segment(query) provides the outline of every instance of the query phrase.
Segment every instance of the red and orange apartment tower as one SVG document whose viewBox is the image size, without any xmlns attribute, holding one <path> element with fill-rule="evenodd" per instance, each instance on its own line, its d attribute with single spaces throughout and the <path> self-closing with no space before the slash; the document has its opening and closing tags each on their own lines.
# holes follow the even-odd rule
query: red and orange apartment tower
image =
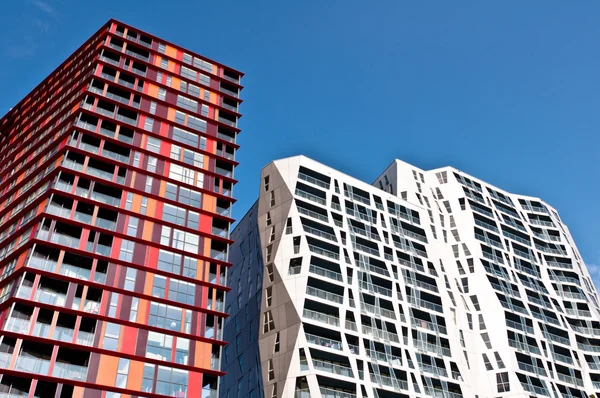
<svg viewBox="0 0 600 398">
<path fill-rule="evenodd" d="M 217 397 L 224 318 L 229 239 L 235 161 L 239 98 L 241 73 L 115 20 L 111 20 L 0 120 L 0 396 L 113 398 L 118 397 Z"/>
</svg>

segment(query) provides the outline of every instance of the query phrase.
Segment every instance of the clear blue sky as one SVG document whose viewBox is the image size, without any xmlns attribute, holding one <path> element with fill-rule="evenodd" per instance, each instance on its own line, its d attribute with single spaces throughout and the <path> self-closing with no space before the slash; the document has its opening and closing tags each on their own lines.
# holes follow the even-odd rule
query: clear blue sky
<svg viewBox="0 0 600 398">
<path fill-rule="evenodd" d="M 396 157 L 425 169 L 451 165 L 509 191 L 541 197 L 558 209 L 576 239 L 586 263 L 600 265 L 599 224 L 600 91 L 599 2 L 527 1 L 431 1 L 427 2 L 331 0 L 273 1 L 124 1 L 24 0 L 4 2 L 0 19 L 0 93 L 0 114 L 9 109 L 112 16 L 245 72 L 239 157 L 236 215 L 239 219 L 257 196 L 259 170 L 271 160 L 301 153 L 370 182 Z"/>
</svg>

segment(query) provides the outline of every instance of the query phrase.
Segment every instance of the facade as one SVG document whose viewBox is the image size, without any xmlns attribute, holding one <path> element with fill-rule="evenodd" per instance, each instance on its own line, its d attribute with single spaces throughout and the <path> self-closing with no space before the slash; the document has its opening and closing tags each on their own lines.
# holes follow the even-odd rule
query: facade
<svg viewBox="0 0 600 398">
<path fill-rule="evenodd" d="M 0 120 L 0 396 L 59 397 L 217 397 L 223 339 L 222 334 L 228 258 L 235 160 L 238 112 L 241 73 L 115 20 L 111 20 Z"/>
<path fill-rule="evenodd" d="M 258 203 L 233 231 L 235 256 L 227 307 L 241 319 L 246 312 L 252 321 L 252 334 L 234 327 L 235 316 L 225 320 L 225 341 L 242 341 L 231 345 L 222 362 L 229 374 L 222 379 L 220 397 L 245 397 L 263 388 L 265 397 L 382 397 L 587 397 L 600 391 L 600 313 L 597 293 L 568 230 L 554 209 L 540 199 L 508 193 L 450 167 L 424 171 L 396 159 L 372 186 L 302 156 L 273 161 L 262 170 Z M 252 230 L 260 234 L 259 240 L 246 239 Z M 250 268 L 263 262 L 264 270 Z"/>
</svg>

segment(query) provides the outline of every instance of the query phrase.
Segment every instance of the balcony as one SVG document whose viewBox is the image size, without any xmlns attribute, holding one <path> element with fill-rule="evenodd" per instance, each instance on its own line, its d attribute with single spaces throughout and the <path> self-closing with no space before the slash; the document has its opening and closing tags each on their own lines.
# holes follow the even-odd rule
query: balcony
<svg viewBox="0 0 600 398">
<path fill-rule="evenodd" d="M 17 359 L 15 366 L 15 370 L 23 372 L 36 374 L 43 375 L 47 375 L 50 367 L 50 360 L 43 359 L 34 357 L 21 355 Z"/>
<path fill-rule="evenodd" d="M 313 365 L 316 370 L 322 371 L 338 375 L 352 378 L 353 374 L 352 369 L 349 367 L 329 362 L 316 359 L 313 359 Z"/>
<path fill-rule="evenodd" d="M 442 356 L 446 356 L 450 357 L 451 353 L 450 348 L 444 347 L 440 345 L 422 341 L 412 339 L 416 349 L 422 352 L 433 353 Z"/>
<path fill-rule="evenodd" d="M 303 207 L 297 206 L 298 211 L 299 213 L 316 219 L 320 221 L 327 222 L 328 222 L 328 218 L 327 216 L 305 208 Z"/>
<path fill-rule="evenodd" d="M 367 303 L 361 302 L 361 312 L 365 313 L 366 314 L 371 314 L 383 316 L 394 320 L 396 319 L 394 311 L 379 306 L 375 306 Z"/>
<path fill-rule="evenodd" d="M 309 250 L 314 253 L 327 257 L 337 260 L 339 260 L 339 253 L 336 253 L 326 249 L 321 248 L 321 247 L 309 244 Z"/>
<path fill-rule="evenodd" d="M 348 392 L 331 389 L 324 387 L 320 387 L 320 391 L 321 395 L 322 398 L 356 398 L 356 395 Z M 310 394 L 304 397 L 309 398 L 310 398 Z"/>
<path fill-rule="evenodd" d="M 309 272 L 311 273 L 331 279 L 341 282 L 343 282 L 342 276 L 341 274 L 321 267 L 311 264 L 310 263 Z"/>
<path fill-rule="evenodd" d="M 366 349 L 367 356 L 375 361 L 379 361 L 388 363 L 394 366 L 398 366 L 398 367 L 402 366 L 402 358 L 391 354 L 388 354 L 374 350 Z"/>
<path fill-rule="evenodd" d="M 305 308 L 303 311 L 303 317 L 309 319 L 315 320 L 319 322 L 325 323 L 329 325 L 335 326 L 339 326 L 339 318 L 335 316 L 331 315 L 325 314 Z"/>
<path fill-rule="evenodd" d="M 86 366 L 82 366 L 73 364 L 60 362 L 56 362 L 51 376 L 67 379 L 73 380 L 84 381 L 87 379 L 87 373 L 88 369 Z"/>
<path fill-rule="evenodd" d="M 428 373 L 436 376 L 443 377 L 448 377 L 448 373 L 446 369 L 444 368 L 429 364 L 421 363 L 420 364 L 420 365 L 422 372 Z"/>
<path fill-rule="evenodd" d="M 310 183 L 328 190 L 330 185 L 327 183 L 308 175 L 301 172 L 299 172 L 298 177 L 299 179 Z"/>
<path fill-rule="evenodd" d="M 31 325 L 31 321 L 28 319 L 24 319 L 10 317 L 4 327 L 4 330 L 22 334 L 29 334 L 29 329 Z"/>
<path fill-rule="evenodd" d="M 413 305 L 417 306 L 419 308 L 424 308 L 436 311 L 436 312 L 443 313 L 443 307 L 440 305 L 424 300 L 415 298 L 412 296 L 408 296 L 408 302 Z"/>
<path fill-rule="evenodd" d="M 66 295 L 62 294 L 53 291 L 47 290 L 42 289 L 44 288 L 38 288 L 35 295 L 34 300 L 38 302 L 58 306 L 64 306 L 66 299 Z"/>
<path fill-rule="evenodd" d="M 364 281 L 359 281 L 359 287 L 364 290 L 366 290 L 372 293 L 377 293 L 388 297 L 392 297 L 392 290 L 375 284 Z"/>
<path fill-rule="evenodd" d="M 425 394 L 432 397 L 439 398 L 462 398 L 463 396 L 461 393 L 453 392 L 445 390 L 438 389 L 427 386 L 425 386 Z"/>
<path fill-rule="evenodd" d="M 343 296 L 333 293 L 320 289 L 311 286 L 307 286 L 306 294 L 312 296 L 339 304 L 343 303 Z"/>
<path fill-rule="evenodd" d="M 297 188 L 295 191 L 295 195 L 306 199 L 324 206 L 326 205 L 326 200 L 323 198 L 304 191 Z"/>
<path fill-rule="evenodd" d="M 344 349 L 341 341 L 331 339 L 311 334 L 305 333 L 306 338 L 308 343 L 317 345 L 323 347 L 332 349 L 340 351 Z"/>
<path fill-rule="evenodd" d="M 396 389 L 407 390 L 409 389 L 408 384 L 406 381 L 379 374 L 380 375 L 375 375 L 371 373 L 371 380 L 377 384 Z"/>
<path fill-rule="evenodd" d="M 94 341 L 94 333 L 87 332 L 79 330 L 76 340 L 77 344 L 88 346 L 92 346 Z"/>
<path fill-rule="evenodd" d="M 536 366 L 526 363 L 518 361 L 518 363 L 519 369 L 528 372 L 536 374 L 542 376 L 546 377 L 548 375 L 547 374 L 544 368 Z"/>
<path fill-rule="evenodd" d="M 399 337 L 394 333 L 375 328 L 366 325 L 362 325 L 362 329 L 364 334 L 368 336 L 389 341 L 393 342 L 398 343 L 400 342 Z"/>
</svg>

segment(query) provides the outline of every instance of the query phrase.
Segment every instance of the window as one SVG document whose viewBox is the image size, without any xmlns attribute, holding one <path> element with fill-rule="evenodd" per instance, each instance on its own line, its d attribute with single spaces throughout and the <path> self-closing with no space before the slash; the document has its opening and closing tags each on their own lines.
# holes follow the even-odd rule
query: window
<svg viewBox="0 0 600 398">
<path fill-rule="evenodd" d="M 154 119 L 150 117 L 147 117 L 145 118 L 144 129 L 148 131 L 152 131 L 153 129 L 153 127 Z"/>
<path fill-rule="evenodd" d="M 161 249 L 160 248 L 159 253 L 157 267 L 160 271 L 161 270 L 177 274 L 180 274 L 181 268 L 181 255 L 177 254 Z"/>
<path fill-rule="evenodd" d="M 202 132 L 206 132 L 206 130 L 207 122 L 199 118 L 192 116 L 188 115 L 188 121 L 187 126 L 195 130 L 197 130 Z"/>
<path fill-rule="evenodd" d="M 508 373 L 506 372 L 502 372 L 504 373 L 499 373 L 496 375 L 497 379 L 497 385 L 498 393 L 504 392 L 508 392 L 510 391 L 510 387 Z"/>
<path fill-rule="evenodd" d="M 266 266 L 268 278 L 271 283 L 274 282 L 274 277 L 273 264 L 269 264 Z"/>
<path fill-rule="evenodd" d="M 195 173 L 193 170 L 183 167 L 179 165 L 171 164 L 169 170 L 169 177 L 176 180 L 187 184 L 194 185 L 195 181 L 194 177 Z"/>
<path fill-rule="evenodd" d="M 484 352 L 482 355 L 485 367 L 486 367 L 486 370 L 493 370 L 493 367 L 488 358 L 486 354 Z"/>
<path fill-rule="evenodd" d="M 153 179 L 151 176 L 147 176 L 146 179 L 145 188 L 145 192 L 149 193 L 152 191 L 152 187 Z"/>
<path fill-rule="evenodd" d="M 266 293 L 266 303 L 267 307 L 270 307 L 272 304 L 272 286 L 268 287 L 267 287 L 265 291 Z"/>
<path fill-rule="evenodd" d="M 146 147 L 147 150 L 152 152 L 159 153 L 160 153 L 161 142 L 163 142 L 161 140 L 153 137 L 148 136 Z"/>
<path fill-rule="evenodd" d="M 153 285 L 152 292 L 152 296 L 161 298 L 165 298 L 166 286 L 166 277 L 158 275 L 155 275 Z"/>
<path fill-rule="evenodd" d="M 120 333 L 120 325 L 114 323 L 106 323 L 106 327 L 103 342 L 102 348 L 109 350 L 113 350 L 113 351 L 117 350 L 119 337 Z"/>
<path fill-rule="evenodd" d="M 150 106 L 150 112 L 151 114 L 155 114 L 157 105 L 155 101 L 151 101 Z"/>
<path fill-rule="evenodd" d="M 119 255 L 119 259 L 128 262 L 132 262 L 133 255 L 133 251 L 135 246 L 135 243 L 131 241 L 125 240 L 123 239 L 121 243 L 120 253 Z"/>
<path fill-rule="evenodd" d="M 270 205 L 271 207 L 275 206 L 276 202 L 275 201 L 275 195 L 274 191 L 271 191 L 270 194 Z"/>
<path fill-rule="evenodd" d="M 169 60 L 164 58 L 161 58 L 160 65 L 160 67 L 164 69 L 168 69 L 169 64 Z"/>
<path fill-rule="evenodd" d="M 166 90 L 163 88 L 158 88 L 158 94 L 157 98 L 160 100 L 166 100 Z"/>
<path fill-rule="evenodd" d="M 156 172 L 157 162 L 157 158 L 150 156 L 148 158 L 148 163 L 147 170 L 150 172 Z"/>
<path fill-rule="evenodd" d="M 177 106 L 184 108 L 193 112 L 197 112 L 198 109 L 198 105 L 197 101 L 188 98 L 178 94 L 177 99 Z"/>
<path fill-rule="evenodd" d="M 126 234 L 129 236 L 136 237 L 139 219 L 135 217 L 129 216 L 128 226 L 127 229 Z"/>
<path fill-rule="evenodd" d="M 286 223 L 286 234 L 292 234 L 292 220 L 291 218 L 287 218 Z"/>
<path fill-rule="evenodd" d="M 270 176 L 265 176 L 264 179 L 264 188 L 265 192 L 269 191 L 269 182 Z"/>
<path fill-rule="evenodd" d="M 498 352 L 494 352 L 495 360 L 496 358 L 497 365 L 499 369 L 504 369 L 505 367 L 505 366 Z"/>
<path fill-rule="evenodd" d="M 163 208 L 163 214 L 162 218 L 164 221 L 184 226 L 186 225 L 186 210 L 182 208 L 168 204 L 165 204 Z"/>
<path fill-rule="evenodd" d="M 201 106 L 201 116 L 208 117 L 209 115 L 209 107 L 207 105 L 203 104 Z"/>
<path fill-rule="evenodd" d="M 270 230 L 269 243 L 273 242 L 275 239 L 275 228 L 273 225 Z"/>
<path fill-rule="evenodd" d="M 271 261 L 272 251 L 273 245 L 270 245 L 266 247 L 266 262 L 270 262 Z"/>
<path fill-rule="evenodd" d="M 183 66 L 181 66 L 181 70 L 180 75 L 186 78 L 196 81 L 197 79 L 197 72 L 187 67 Z"/>
<path fill-rule="evenodd" d="M 156 389 L 155 393 L 170 396 L 179 396 L 177 395 L 187 396 L 188 372 L 184 370 L 171 368 L 162 366 L 158 366 L 158 371 Z"/>
<path fill-rule="evenodd" d="M 280 348 L 280 335 L 278 331 L 276 334 L 274 346 L 274 353 L 275 353 L 279 352 Z"/>
<path fill-rule="evenodd" d="M 268 363 L 268 380 L 270 381 L 275 379 L 275 376 L 273 364 L 273 360 L 269 358 Z"/>
<path fill-rule="evenodd" d="M 182 309 L 172 306 L 150 302 L 150 314 L 148 318 L 148 322 L 150 326 L 155 326 L 161 328 L 177 331 L 181 330 Z"/>
<path fill-rule="evenodd" d="M 134 290 L 137 272 L 137 270 L 133 268 L 127 268 L 125 280 L 124 285 L 124 289 L 129 291 L 133 291 Z"/>
<path fill-rule="evenodd" d="M 172 136 L 173 140 L 189 145 L 194 147 L 198 147 L 198 136 L 195 134 L 186 131 L 178 127 L 174 127 Z"/>
<path fill-rule="evenodd" d="M 272 223 L 271 215 L 270 212 L 267 212 L 266 217 L 266 226 L 270 226 Z"/>
<path fill-rule="evenodd" d="M 122 388 L 126 388 L 128 372 L 129 372 L 129 365 L 130 361 L 128 359 L 120 358 L 118 364 L 116 381 L 115 382 L 115 387 Z"/>
<path fill-rule="evenodd" d="M 274 329 L 275 327 L 274 320 L 271 311 L 268 311 L 264 313 L 263 332 L 263 333 L 267 333 Z"/>
<path fill-rule="evenodd" d="M 171 279 L 169 286 L 169 293 L 168 298 L 171 300 L 186 304 L 193 305 L 195 300 L 195 285 L 191 283 L 180 281 L 175 279 Z"/>
<path fill-rule="evenodd" d="M 274 383 L 272 387 L 272 389 L 271 398 L 277 398 L 277 383 Z"/>
<path fill-rule="evenodd" d="M 173 344 L 173 336 L 168 335 L 161 333 L 153 332 L 151 330 L 148 334 L 148 339 L 146 351 L 146 357 L 148 358 L 157 359 L 165 361 L 171 361 L 171 356 Z"/>
<path fill-rule="evenodd" d="M 488 333 L 482 333 L 481 336 L 487 348 L 490 349 L 492 348 Z"/>
</svg>

